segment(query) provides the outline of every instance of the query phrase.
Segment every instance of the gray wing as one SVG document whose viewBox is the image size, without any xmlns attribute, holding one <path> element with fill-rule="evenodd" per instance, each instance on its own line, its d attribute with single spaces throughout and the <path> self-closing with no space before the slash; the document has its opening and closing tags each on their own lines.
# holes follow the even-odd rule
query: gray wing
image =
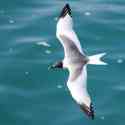
<svg viewBox="0 0 125 125">
<path fill-rule="evenodd" d="M 68 36 L 60 35 L 60 37 L 63 43 L 64 47 L 65 57 L 66 57 L 75 61 L 79 61 L 80 62 L 85 60 L 82 60 L 86 58 L 86 56 L 82 54 L 72 40 L 67 37 Z"/>
<path fill-rule="evenodd" d="M 59 19 L 57 23 L 56 35 L 59 40 L 63 46 L 65 50 L 64 39 L 67 39 L 68 38 L 71 42 L 72 39 L 72 44 L 73 42 L 76 47 L 77 47 L 77 51 L 78 49 L 80 53 L 84 54 L 83 50 L 82 49 L 81 45 L 76 33 L 75 32 L 73 28 L 73 22 L 71 12 L 71 10 L 68 4 L 66 4 L 62 10 L 61 14 L 60 15 Z M 60 36 L 63 35 L 65 37 L 67 36 L 67 38 L 64 38 L 62 40 Z"/>
</svg>

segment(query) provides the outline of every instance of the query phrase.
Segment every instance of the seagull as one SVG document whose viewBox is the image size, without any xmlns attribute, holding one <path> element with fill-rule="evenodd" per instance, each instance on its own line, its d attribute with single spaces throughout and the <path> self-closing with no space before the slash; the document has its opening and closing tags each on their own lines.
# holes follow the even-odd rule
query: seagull
<svg viewBox="0 0 125 125">
<path fill-rule="evenodd" d="M 84 53 L 80 44 L 80 42 L 73 28 L 73 22 L 71 9 L 69 5 L 70 4 L 66 4 L 62 10 L 59 17 L 57 24 L 57 26 L 56 35 L 62 45 L 64 49 L 64 59 L 53 64 L 50 68 L 51 69 L 55 68 L 68 69 L 69 73 L 68 81 L 67 82 L 67 86 L 69 90 L 72 97 L 80 107 L 81 109 L 89 118 L 94 119 L 94 110 L 92 102 L 89 94 L 87 90 L 87 65 L 90 64 L 100 65 L 104 65 L 108 64 L 100 60 L 106 53 L 102 53 L 90 56 L 88 56 Z"/>
</svg>

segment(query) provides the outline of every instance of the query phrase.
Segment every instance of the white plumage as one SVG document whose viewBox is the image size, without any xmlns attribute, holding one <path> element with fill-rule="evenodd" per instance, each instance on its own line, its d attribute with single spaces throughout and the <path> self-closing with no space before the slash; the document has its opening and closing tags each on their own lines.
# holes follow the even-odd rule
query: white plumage
<svg viewBox="0 0 125 125">
<path fill-rule="evenodd" d="M 93 119 L 94 117 L 94 113 L 93 108 L 90 97 L 87 90 L 87 64 L 94 64 L 103 65 L 107 64 L 103 62 L 100 60 L 101 57 L 105 55 L 105 53 L 101 54 L 98 54 L 94 56 L 89 56 L 91 57 L 86 56 L 84 52 L 82 50 L 82 46 L 81 48 L 80 42 L 73 28 L 73 23 L 72 19 L 71 10 L 68 4 L 66 4 L 61 13 L 59 19 L 57 23 L 57 28 L 56 35 L 59 40 L 63 46 L 64 50 L 64 58 L 62 62 L 63 62 L 63 68 L 67 68 L 69 71 L 69 76 L 67 84 L 69 90 L 74 100 L 79 104 L 81 108 L 87 115 Z"/>
</svg>

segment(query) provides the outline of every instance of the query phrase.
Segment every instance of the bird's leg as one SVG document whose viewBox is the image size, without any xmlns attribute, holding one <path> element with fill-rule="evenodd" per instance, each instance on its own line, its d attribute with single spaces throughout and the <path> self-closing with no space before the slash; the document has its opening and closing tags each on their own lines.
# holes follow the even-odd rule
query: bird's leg
<svg viewBox="0 0 125 125">
<path fill-rule="evenodd" d="M 61 69 L 63 68 L 63 64 L 62 61 L 59 61 L 48 67 L 48 69 L 62 68 Z"/>
</svg>

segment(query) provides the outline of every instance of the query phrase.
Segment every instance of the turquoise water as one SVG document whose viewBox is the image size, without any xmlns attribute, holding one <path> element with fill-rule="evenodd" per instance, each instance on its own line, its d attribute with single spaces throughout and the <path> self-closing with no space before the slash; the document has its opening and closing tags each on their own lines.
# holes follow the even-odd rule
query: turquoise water
<svg viewBox="0 0 125 125">
<path fill-rule="evenodd" d="M 12 1 L 6 0 L 0 2 L 0 44 L 1 42 L 0 51 L 0 125 L 70 125 L 68 124 L 77 125 L 107 125 L 105 124 L 122 125 L 125 123 L 125 108 L 124 110 L 125 102 L 125 60 L 125 2 L 122 0 L 81 0 L 77 1 L 73 0 L 68 1 L 73 11 L 73 16 L 75 25 L 75 29 L 80 39 L 82 46 L 89 55 L 102 52 L 108 52 L 104 59 L 109 65 L 107 66 L 88 66 L 88 89 L 92 97 L 95 109 L 95 120 L 93 121 L 87 118 L 81 111 L 76 103 L 72 99 L 66 86 L 66 82 L 68 75 L 68 71 L 48 71 L 48 65 L 63 58 L 63 48 L 55 37 L 57 18 L 62 8 L 67 1 L 57 0 L 50 1 L 48 0 L 21 0 L 23 1 L 15 0 Z"/>
</svg>

